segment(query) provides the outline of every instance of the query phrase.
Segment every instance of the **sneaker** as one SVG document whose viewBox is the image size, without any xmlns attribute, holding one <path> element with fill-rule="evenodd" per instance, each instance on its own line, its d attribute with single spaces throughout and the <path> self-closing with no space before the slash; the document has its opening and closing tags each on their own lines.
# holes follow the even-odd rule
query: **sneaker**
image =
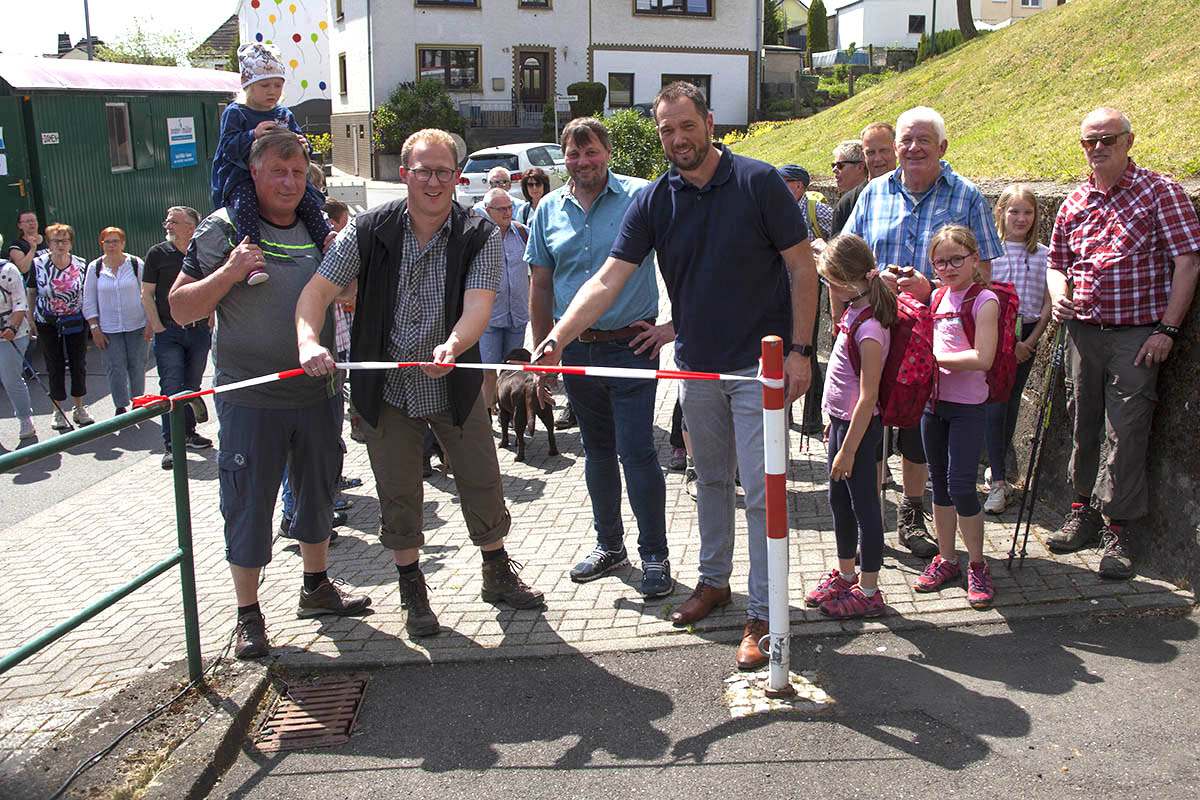
<svg viewBox="0 0 1200 800">
<path fill-rule="evenodd" d="M 163 455 L 161 461 L 161 468 L 164 470 L 173 470 L 173 456 L 172 451 L 168 449 Z"/>
<path fill-rule="evenodd" d="M 685 491 L 694 501 L 697 496 L 697 474 L 689 457 L 687 468 L 685 470 Z"/>
<path fill-rule="evenodd" d="M 252 613 L 239 616 L 237 623 L 237 640 L 235 650 L 235 657 L 239 659 L 251 659 L 263 657 L 269 654 L 269 647 L 265 627 L 265 617 L 260 613 Z"/>
<path fill-rule="evenodd" d="M 571 406 L 568 402 L 555 418 L 555 430 L 561 430 L 577 426 L 577 419 Z"/>
<path fill-rule="evenodd" d="M 967 576 L 967 599 L 970 606 L 976 609 L 986 609 L 991 607 L 994 597 L 994 591 L 988 563 L 984 562 L 978 565 L 969 564 Z"/>
<path fill-rule="evenodd" d="M 199 450 L 211 448 L 213 444 L 212 440 L 197 433 L 193 432 L 192 434 L 187 435 L 185 442 L 187 447 L 192 449 Z"/>
<path fill-rule="evenodd" d="M 494 561 L 486 562 L 482 565 L 483 585 L 480 597 L 485 601 L 491 603 L 502 601 L 515 608 L 522 609 L 541 607 L 545 601 L 543 593 L 525 584 L 519 577 L 518 572 L 524 566 L 510 558 L 506 557 Z"/>
<path fill-rule="evenodd" d="M 35 438 L 37 435 L 37 431 L 32 418 L 26 417 L 20 420 L 19 439 L 24 439 Z"/>
<path fill-rule="evenodd" d="M 867 596 L 858 585 L 854 585 L 846 592 L 822 602 L 819 607 L 822 614 L 837 619 L 873 618 L 882 615 L 886 608 L 882 590 L 877 588 L 873 595 Z"/>
<path fill-rule="evenodd" d="M 75 424 L 81 427 L 90 425 L 94 423 L 94 419 L 90 415 L 87 410 L 86 406 L 75 406 L 73 410 L 72 417 Z"/>
<path fill-rule="evenodd" d="M 1003 513 L 1007 506 L 1011 495 L 1011 488 L 1004 482 L 997 482 L 991 486 L 986 502 L 983 504 L 983 510 L 988 513 L 995 514 L 999 514 Z"/>
<path fill-rule="evenodd" d="M 992 490 L 992 470 L 991 465 L 985 468 L 983 484 L 983 491 L 990 494 Z"/>
<path fill-rule="evenodd" d="M 60 431 L 67 431 L 73 428 L 61 410 L 56 409 L 51 427 L 53 430 Z"/>
<path fill-rule="evenodd" d="M 825 602 L 844 594 L 849 591 L 853 584 L 843 578 L 839 570 L 835 568 L 822 577 L 815 588 L 806 594 L 805 602 L 808 607 L 816 608 Z"/>
<path fill-rule="evenodd" d="M 643 597 L 648 599 L 667 596 L 674 591 L 675 581 L 671 573 L 669 559 L 664 558 L 660 559 L 649 558 L 643 559 L 642 566 L 643 573 L 640 590 Z"/>
<path fill-rule="evenodd" d="M 1118 580 L 1127 580 L 1134 576 L 1134 568 L 1128 544 L 1128 535 L 1125 528 L 1116 531 L 1105 525 L 1101 533 L 1101 544 L 1103 552 L 1098 571 L 1099 575 L 1104 578 Z"/>
<path fill-rule="evenodd" d="M 913 584 L 914 591 L 923 592 L 932 592 L 940 590 L 946 583 L 960 577 L 961 571 L 957 561 L 944 560 L 939 554 L 934 556 L 932 560 Z"/>
<path fill-rule="evenodd" d="M 362 486 L 362 480 L 358 478 L 348 478 L 341 476 L 337 485 L 337 491 L 344 491 L 348 489 L 355 488 Z"/>
<path fill-rule="evenodd" d="M 900 504 L 899 511 L 898 534 L 900 543 L 906 547 L 916 556 L 923 558 L 929 558 L 937 555 L 938 551 L 937 545 L 927 528 L 925 522 L 927 513 L 923 507 L 917 507 L 905 501 Z"/>
<path fill-rule="evenodd" d="M 1099 538 L 1104 524 L 1099 511 L 1091 505 L 1073 504 L 1061 527 L 1047 537 L 1047 543 L 1050 550 L 1055 553 L 1071 553 L 1088 545 Z"/>
<path fill-rule="evenodd" d="M 608 551 L 598 546 L 582 561 L 574 566 L 570 571 L 569 575 L 571 580 L 578 583 L 588 582 L 599 578 L 613 570 L 629 564 L 627 553 L 624 547 L 618 551 Z"/>
<path fill-rule="evenodd" d="M 672 455 L 667 465 L 667 470 L 677 472 L 684 471 L 687 466 L 687 456 L 685 448 L 673 448 Z"/>
<path fill-rule="evenodd" d="M 399 576 L 399 587 L 401 598 L 401 608 L 406 611 L 405 628 L 409 635 L 415 637 L 431 636 L 440 633 L 440 624 L 429 603 L 427 586 L 422 573 L 418 571 L 409 575 Z"/>
<path fill-rule="evenodd" d="M 334 501 L 333 508 L 335 512 L 344 512 L 353 506 L 353 501 L 346 498 L 340 498 Z"/>
<path fill-rule="evenodd" d="M 302 587 L 296 617 L 304 618 L 322 615 L 337 615 L 344 616 L 357 614 L 368 608 L 371 603 L 370 597 L 364 594 L 352 595 L 344 591 L 339 584 L 327 579 L 315 589 L 310 591 Z"/>
<path fill-rule="evenodd" d="M 332 512 L 331 519 L 331 527 L 334 528 L 345 525 L 348 521 L 348 514 L 344 511 L 336 510 Z"/>
</svg>

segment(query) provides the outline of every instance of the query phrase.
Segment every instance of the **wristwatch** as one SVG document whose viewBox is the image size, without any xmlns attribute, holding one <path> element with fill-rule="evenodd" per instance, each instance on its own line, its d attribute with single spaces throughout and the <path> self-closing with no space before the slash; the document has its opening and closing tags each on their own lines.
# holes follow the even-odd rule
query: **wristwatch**
<svg viewBox="0 0 1200 800">
<path fill-rule="evenodd" d="M 804 357 L 811 357 L 815 352 L 814 346 L 810 344 L 804 344 L 802 345 L 793 345 L 793 351 L 798 353 Z"/>
<path fill-rule="evenodd" d="M 1160 322 L 1155 327 L 1152 334 L 1161 334 L 1166 335 L 1174 341 L 1177 339 L 1181 332 L 1179 327 L 1167 325 Z"/>
</svg>

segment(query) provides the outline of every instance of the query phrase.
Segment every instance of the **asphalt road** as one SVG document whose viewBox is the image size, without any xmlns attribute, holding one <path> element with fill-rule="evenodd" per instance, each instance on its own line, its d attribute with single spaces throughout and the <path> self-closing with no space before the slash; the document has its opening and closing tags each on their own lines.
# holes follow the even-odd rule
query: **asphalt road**
<svg viewBox="0 0 1200 800">
<path fill-rule="evenodd" d="M 331 749 L 268 755 L 248 744 L 209 797 L 225 799 L 368 798 L 383 788 L 392 797 L 483 798 L 743 797 L 1000 797 L 1119 796 L 1124 797 L 1195 796 L 1200 780 L 1194 681 L 1200 667 L 1197 617 L 1156 617 L 1136 619 L 1031 621 L 1020 624 L 796 641 L 792 669 L 818 671 L 818 683 L 838 701 L 830 711 L 731 718 L 721 698 L 724 678 L 732 672 L 733 648 L 719 645 L 593 657 L 582 656 L 389 669 L 373 673 L 351 742 Z"/>
</svg>

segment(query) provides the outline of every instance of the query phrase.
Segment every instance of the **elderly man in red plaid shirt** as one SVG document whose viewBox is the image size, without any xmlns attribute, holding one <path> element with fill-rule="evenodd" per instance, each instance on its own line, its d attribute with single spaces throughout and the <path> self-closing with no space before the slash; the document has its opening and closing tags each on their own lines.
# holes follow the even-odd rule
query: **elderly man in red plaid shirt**
<svg viewBox="0 0 1200 800">
<path fill-rule="evenodd" d="M 1134 574 L 1126 522 L 1145 515 L 1148 509 L 1145 462 L 1160 365 L 1169 357 L 1195 293 L 1200 266 L 1200 218 L 1178 183 L 1137 165 L 1128 157 L 1134 138 L 1128 118 L 1118 110 L 1101 107 L 1083 119 L 1080 143 L 1092 172 L 1090 179 L 1074 191 L 1058 211 L 1051 239 L 1047 275 L 1054 319 L 1066 324 L 1071 346 L 1068 357 L 1068 416 L 1075 420 L 1069 475 L 1077 495 L 1062 527 L 1048 538 L 1053 552 L 1073 552 L 1100 538 L 1104 552 L 1098 573 L 1105 578 L 1128 579 Z M 1101 425 L 1106 427 L 1108 456 L 1100 465 Z M 1110 519 L 1105 526 L 1101 511 Z"/>
</svg>

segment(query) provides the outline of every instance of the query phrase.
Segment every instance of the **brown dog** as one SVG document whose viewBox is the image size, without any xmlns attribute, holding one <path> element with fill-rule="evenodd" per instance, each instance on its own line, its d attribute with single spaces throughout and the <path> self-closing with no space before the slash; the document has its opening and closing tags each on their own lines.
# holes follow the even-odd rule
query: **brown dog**
<svg viewBox="0 0 1200 800">
<path fill-rule="evenodd" d="M 534 373 L 523 371 L 501 371 L 497 381 L 499 415 L 502 435 L 500 444 L 502 448 L 508 446 L 508 428 L 511 420 L 517 447 L 516 462 L 525 462 L 525 431 L 532 438 L 536 429 L 536 419 L 541 419 L 548 433 L 549 441 L 548 456 L 558 456 L 552 405 L 541 403 L 537 393 L 537 379 Z M 511 351 L 504 357 L 505 363 L 528 364 L 532 355 L 526 350 L 519 348 Z"/>
</svg>

